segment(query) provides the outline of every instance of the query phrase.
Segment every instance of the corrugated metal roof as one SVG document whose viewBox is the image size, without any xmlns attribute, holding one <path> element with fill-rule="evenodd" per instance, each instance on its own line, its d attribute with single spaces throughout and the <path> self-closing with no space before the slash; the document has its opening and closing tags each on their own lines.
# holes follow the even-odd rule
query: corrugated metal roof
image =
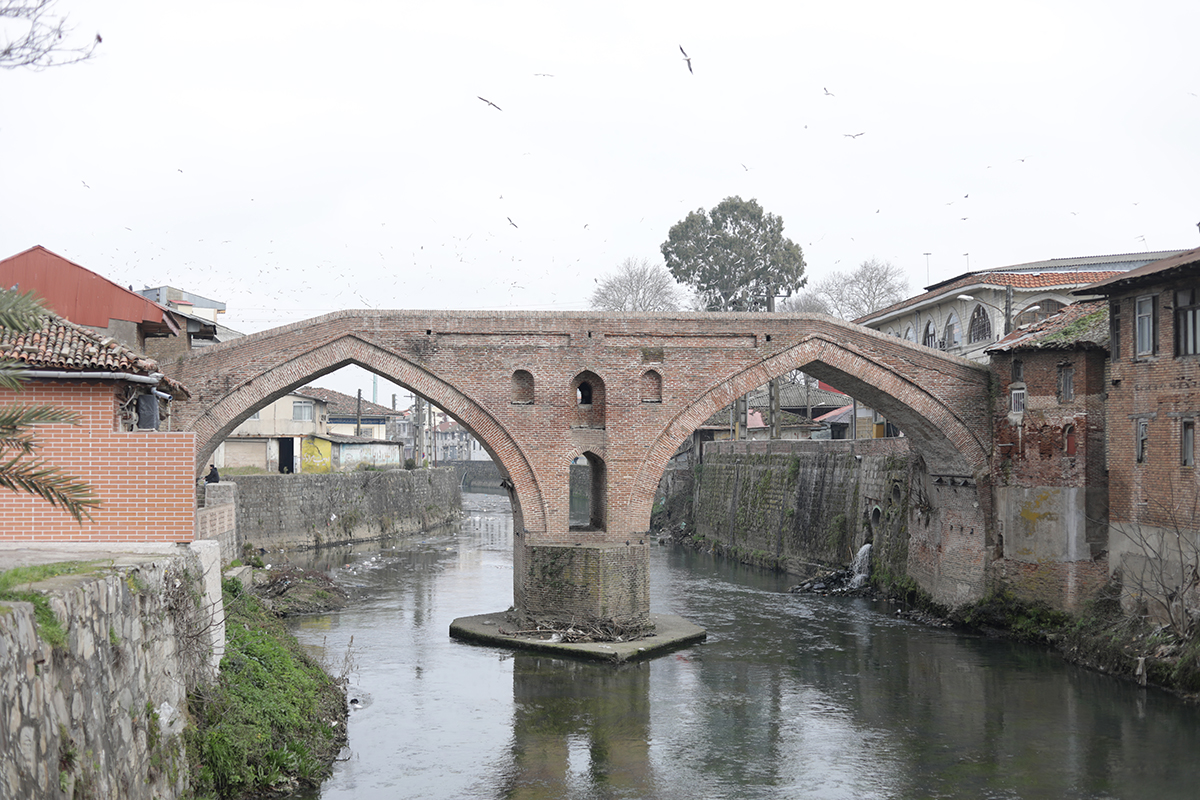
<svg viewBox="0 0 1200 800">
<path fill-rule="evenodd" d="M 9 287 L 18 284 L 22 292 L 35 291 L 48 309 L 80 325 L 107 328 L 111 319 L 170 326 L 164 319 L 164 309 L 152 301 L 38 245 L 23 252 L 0 261 L 0 286 Z"/>
<path fill-rule="evenodd" d="M 1165 277 L 1165 273 L 1175 270 L 1182 271 L 1189 268 L 1200 269 L 1200 248 L 1179 253 L 1145 265 L 1113 277 L 1084 287 L 1075 294 L 1109 294 L 1156 279 Z"/>
</svg>

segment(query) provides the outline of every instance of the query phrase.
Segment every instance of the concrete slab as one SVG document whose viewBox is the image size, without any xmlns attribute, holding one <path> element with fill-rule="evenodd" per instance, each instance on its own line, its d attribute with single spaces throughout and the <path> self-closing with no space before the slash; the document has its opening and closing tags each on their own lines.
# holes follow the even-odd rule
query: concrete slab
<svg viewBox="0 0 1200 800">
<path fill-rule="evenodd" d="M 677 615 L 657 614 L 649 615 L 655 626 L 655 633 L 645 638 L 628 642 L 580 643 L 553 642 L 534 636 L 514 636 L 500 631 L 513 626 L 506 611 L 454 619 L 450 626 L 450 635 L 458 640 L 495 646 L 538 651 L 566 657 L 619 663 L 656 657 L 670 651 L 704 640 L 707 635 L 704 629 Z"/>
<path fill-rule="evenodd" d="M 95 561 L 105 562 L 102 566 L 128 566 L 144 563 L 157 557 L 178 555 L 186 552 L 186 544 L 119 542 L 0 542 L 0 572 L 20 566 L 30 566 L 61 562 L 76 561 L 88 562 Z"/>
</svg>

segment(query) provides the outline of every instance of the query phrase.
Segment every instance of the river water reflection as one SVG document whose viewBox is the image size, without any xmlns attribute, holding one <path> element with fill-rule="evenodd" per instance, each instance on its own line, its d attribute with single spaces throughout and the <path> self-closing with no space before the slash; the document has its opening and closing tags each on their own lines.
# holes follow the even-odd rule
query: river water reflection
<svg viewBox="0 0 1200 800">
<path fill-rule="evenodd" d="M 707 628 L 709 641 L 644 663 L 618 668 L 461 643 L 447 636 L 452 618 L 499 610 L 512 603 L 511 519 L 506 497 L 467 495 L 462 526 L 372 549 L 320 551 L 308 563 L 330 571 L 352 591 L 352 607 L 336 614 L 300 618 L 293 627 L 302 641 L 333 665 L 340 664 L 353 636 L 351 694 L 363 703 L 350 719 L 350 752 L 315 797 L 338 798 L 1193 798 L 1200 796 L 1200 713 L 1155 690 L 1145 690 L 1070 666 L 1043 650 L 928 628 L 895 618 L 885 604 L 786 594 L 790 579 L 673 547 L 651 549 L 652 610 L 677 613 Z"/>
</svg>

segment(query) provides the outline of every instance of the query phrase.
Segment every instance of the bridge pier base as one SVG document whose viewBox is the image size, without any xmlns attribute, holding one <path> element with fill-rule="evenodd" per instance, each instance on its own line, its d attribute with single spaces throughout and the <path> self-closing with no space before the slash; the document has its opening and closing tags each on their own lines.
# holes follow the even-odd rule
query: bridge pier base
<svg viewBox="0 0 1200 800">
<path fill-rule="evenodd" d="M 514 548 L 514 603 L 517 611 L 534 618 L 610 619 L 622 623 L 645 623 L 650 619 L 648 563 L 649 548 L 644 539 L 617 543 L 566 543 L 526 544 L 518 541 Z"/>
</svg>

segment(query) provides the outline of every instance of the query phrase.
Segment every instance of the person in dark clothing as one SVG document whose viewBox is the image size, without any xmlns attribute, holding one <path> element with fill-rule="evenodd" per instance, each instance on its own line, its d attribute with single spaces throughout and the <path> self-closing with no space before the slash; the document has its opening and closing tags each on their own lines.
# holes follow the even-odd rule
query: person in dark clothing
<svg viewBox="0 0 1200 800">
<path fill-rule="evenodd" d="M 219 483 L 221 479 L 217 469 L 215 466 L 210 464 L 210 470 L 205 477 L 205 483 Z"/>
</svg>

